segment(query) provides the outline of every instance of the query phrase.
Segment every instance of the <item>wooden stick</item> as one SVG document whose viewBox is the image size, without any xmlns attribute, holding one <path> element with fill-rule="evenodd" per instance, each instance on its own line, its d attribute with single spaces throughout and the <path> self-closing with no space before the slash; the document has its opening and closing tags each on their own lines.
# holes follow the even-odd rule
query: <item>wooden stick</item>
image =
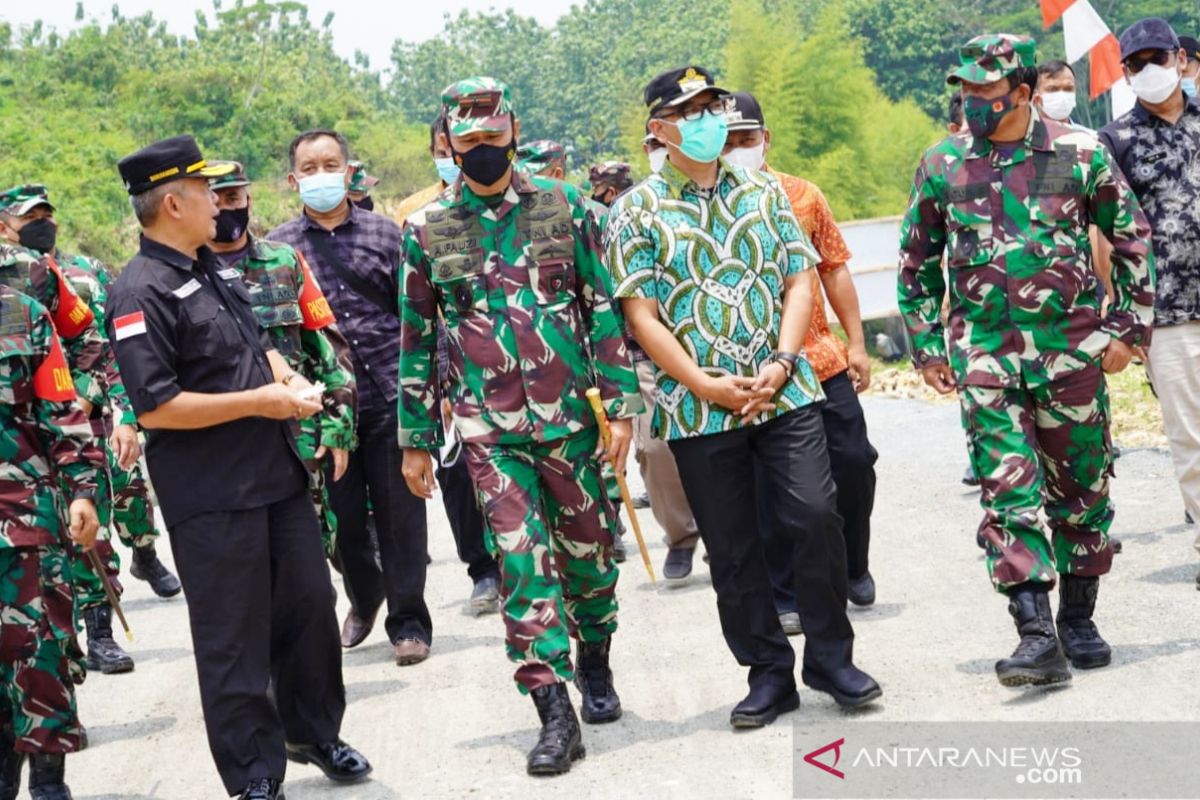
<svg viewBox="0 0 1200 800">
<path fill-rule="evenodd" d="M 125 632 L 128 641 L 132 642 L 134 638 L 132 632 L 124 614 L 118 598 L 112 586 L 103 564 L 100 559 L 94 547 L 86 551 L 94 570 L 100 579 L 110 604 L 114 610 Z"/>
<path fill-rule="evenodd" d="M 651 578 L 652 584 L 656 584 L 656 577 L 644 539 L 639 522 L 624 475 L 616 471 L 615 460 L 613 466 L 616 479 L 623 503 L 632 525 L 645 568 Z M 591 406 L 597 421 L 602 439 L 607 448 L 611 440 L 611 432 L 608 419 L 601 398 L 599 388 L 591 387 L 586 392 L 586 396 Z"/>
</svg>

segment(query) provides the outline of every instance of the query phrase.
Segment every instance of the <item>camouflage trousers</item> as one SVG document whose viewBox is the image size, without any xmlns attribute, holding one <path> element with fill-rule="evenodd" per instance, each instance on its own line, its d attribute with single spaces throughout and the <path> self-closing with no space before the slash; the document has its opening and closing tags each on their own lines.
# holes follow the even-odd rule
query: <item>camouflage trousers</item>
<svg viewBox="0 0 1200 800">
<path fill-rule="evenodd" d="M 485 523 L 485 543 L 497 558 L 501 569 L 500 607 L 506 627 L 506 647 L 509 659 L 520 664 L 514 677 L 522 693 L 556 682 L 572 680 L 574 672 L 570 656 L 570 637 L 590 642 L 602 641 L 617 629 L 617 567 L 613 559 L 612 525 L 615 514 L 606 494 L 599 462 L 593 458 L 599 430 L 592 428 L 551 442 L 508 445 L 464 443 L 468 468 L 478 493 Z"/>
<path fill-rule="evenodd" d="M 121 523 L 117 522 L 118 486 L 129 492 L 132 479 L 116 463 L 106 446 L 104 450 L 108 456 L 108 469 L 97 473 L 96 507 L 100 525 L 94 548 L 116 593 L 120 596 L 124 590 L 120 581 L 120 558 L 112 543 L 111 533 L 114 527 L 123 540 Z M 109 603 L 101 579 L 97 574 L 90 557 L 75 545 L 71 545 L 70 567 L 77 611 L 81 611 Z M 144 479 L 141 484 L 144 500 L 143 509 L 151 509 Z M 151 532 L 150 541 L 154 541 L 157 533 L 151 520 L 149 527 Z"/>
<path fill-rule="evenodd" d="M 326 558 L 334 558 L 336 550 L 337 519 L 331 505 L 324 471 L 314 455 L 318 447 L 319 432 L 314 419 L 310 418 L 302 421 L 296 435 L 297 448 L 310 474 L 310 493 L 321 527 L 323 548 Z"/>
<path fill-rule="evenodd" d="M 0 548 L 0 727 L 12 726 L 16 740 L 15 750 L 27 753 L 66 753 L 83 749 L 86 740 L 78 718 L 70 660 L 80 655 L 75 638 L 74 611 L 67 553 L 59 545 L 32 547 Z"/>
<path fill-rule="evenodd" d="M 1041 386 L 1001 388 L 962 386 L 959 391 L 970 444 L 969 453 L 980 482 L 984 519 L 979 529 L 987 544 L 987 569 L 998 592 L 1025 582 L 1054 584 L 1057 573 L 1091 576 L 1105 575 L 1110 569 L 1113 553 L 1107 536 L 1114 514 L 1109 494 L 1112 461 L 1109 431 L 1109 404 L 1105 377 L 1097 364 Z M 1047 536 L 1039 515 L 1044 510 L 1051 534 Z"/>
</svg>

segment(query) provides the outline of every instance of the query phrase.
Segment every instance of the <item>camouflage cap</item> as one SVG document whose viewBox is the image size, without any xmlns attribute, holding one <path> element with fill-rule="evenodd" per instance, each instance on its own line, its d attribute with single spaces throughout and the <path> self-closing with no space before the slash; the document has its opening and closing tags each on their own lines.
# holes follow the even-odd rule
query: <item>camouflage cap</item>
<svg viewBox="0 0 1200 800">
<path fill-rule="evenodd" d="M 0 211 L 15 217 L 22 217 L 38 206 L 43 205 L 48 206 L 52 212 L 55 208 L 49 201 L 47 188 L 41 184 L 25 184 L 8 189 L 0 194 Z"/>
<path fill-rule="evenodd" d="M 233 167 L 227 174 L 209 179 L 210 187 L 214 192 L 222 189 L 247 186 L 251 183 L 245 173 L 244 167 L 239 161 L 210 161 L 209 165 L 213 167 Z"/>
<path fill-rule="evenodd" d="M 989 84 L 1004 78 L 1019 68 L 1036 66 L 1036 44 L 1033 38 L 1008 34 L 987 34 L 973 38 L 961 48 L 959 54 L 960 66 L 951 72 L 947 79 L 947 84 L 956 84 L 964 81 L 976 84 Z"/>
<path fill-rule="evenodd" d="M 516 153 L 517 167 L 529 172 L 536 173 L 550 166 L 553 161 L 565 159 L 565 150 L 562 144 L 552 140 L 540 139 L 521 144 L 518 148 Z"/>
<path fill-rule="evenodd" d="M 378 184 L 380 179 L 367 173 L 364 162 L 353 160 L 348 165 L 351 171 L 351 180 L 347 191 L 351 193 L 368 192 L 370 188 Z"/>
<path fill-rule="evenodd" d="M 623 162 L 610 160 L 592 166 L 589 171 L 588 179 L 593 186 L 603 185 L 608 186 L 613 186 L 620 190 L 627 188 L 633 183 L 630 177 L 631 166 Z"/>
<path fill-rule="evenodd" d="M 452 135 L 461 136 L 481 132 L 487 133 L 508 131 L 511 126 L 512 105 L 509 86 L 491 77 L 474 77 L 455 82 L 443 90 L 441 100 L 448 130 Z"/>
</svg>

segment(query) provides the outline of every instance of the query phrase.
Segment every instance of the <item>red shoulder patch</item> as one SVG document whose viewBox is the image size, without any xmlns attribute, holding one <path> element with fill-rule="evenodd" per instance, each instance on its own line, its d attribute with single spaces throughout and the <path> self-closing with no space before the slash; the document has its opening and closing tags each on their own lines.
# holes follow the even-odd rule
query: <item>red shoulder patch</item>
<svg viewBox="0 0 1200 800">
<path fill-rule="evenodd" d="M 58 335 L 54 334 L 51 338 L 51 347 L 50 352 L 37 369 L 33 379 L 33 386 L 36 397 L 55 402 L 66 402 L 76 398 L 76 392 Z"/>
<path fill-rule="evenodd" d="M 72 339 L 80 335 L 94 321 L 94 315 L 82 298 L 73 289 L 56 262 L 50 255 L 45 256 L 50 270 L 56 275 L 58 286 L 58 297 L 57 308 L 51 317 L 56 329 L 63 338 Z"/>
<path fill-rule="evenodd" d="M 301 267 L 304 286 L 300 295 L 299 300 L 305 328 L 309 330 L 318 330 L 333 324 L 335 317 L 328 302 L 312 274 L 306 261 L 300 251 L 295 251 Z"/>
</svg>

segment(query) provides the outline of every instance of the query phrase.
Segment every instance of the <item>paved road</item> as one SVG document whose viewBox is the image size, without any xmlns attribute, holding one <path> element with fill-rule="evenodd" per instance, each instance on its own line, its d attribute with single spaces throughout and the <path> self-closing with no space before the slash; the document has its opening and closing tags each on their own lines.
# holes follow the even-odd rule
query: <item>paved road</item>
<svg viewBox="0 0 1200 800">
<path fill-rule="evenodd" d="M 692 582 L 678 589 L 654 589 L 635 557 L 626 563 L 621 581 L 622 627 L 614 643 L 614 665 L 626 715 L 616 724 L 584 729 L 589 756 L 566 777 L 536 781 L 524 775 L 524 754 L 537 734 L 533 703 L 516 692 L 502 647 L 502 625 L 497 617 L 470 618 L 459 611 L 470 586 L 437 503 L 431 506 L 429 597 L 435 625 L 433 657 L 421 666 L 396 668 L 382 631 L 344 658 L 349 701 L 343 735 L 370 756 L 376 768 L 372 783 L 336 790 L 312 767 L 292 767 L 287 780 L 288 798 L 354 798 L 791 798 L 793 724 L 842 719 L 832 700 L 802 688 L 802 710 L 764 730 L 733 734 L 726 723 L 730 707 L 745 693 L 744 675 L 723 646 L 705 566 L 698 559 Z M 1101 593 L 1099 619 L 1116 652 L 1110 668 L 1077 676 L 1070 688 L 1054 691 L 1004 689 L 995 681 L 991 662 L 1012 650 L 1015 636 L 1002 599 L 991 591 L 973 538 L 979 515 L 976 497 L 958 482 L 965 460 L 956 406 L 868 397 L 866 405 L 873 438 L 881 454 L 872 561 L 880 602 L 869 610 L 853 609 L 858 661 L 879 679 L 886 693 L 873 718 L 884 720 L 1200 720 L 1195 678 L 1200 672 L 1200 595 L 1194 587 L 1197 560 L 1165 453 L 1129 451 L 1118 462 L 1116 530 L 1125 548 Z M 206 749 L 183 599 L 160 601 L 132 579 L 126 605 L 136 632 L 136 672 L 123 676 L 91 675 L 79 694 L 82 713 L 93 747 L 68 759 L 69 777 L 77 798 L 216 798 L 224 796 Z M 649 511 L 643 512 L 657 566 L 665 553 Z"/>
</svg>

